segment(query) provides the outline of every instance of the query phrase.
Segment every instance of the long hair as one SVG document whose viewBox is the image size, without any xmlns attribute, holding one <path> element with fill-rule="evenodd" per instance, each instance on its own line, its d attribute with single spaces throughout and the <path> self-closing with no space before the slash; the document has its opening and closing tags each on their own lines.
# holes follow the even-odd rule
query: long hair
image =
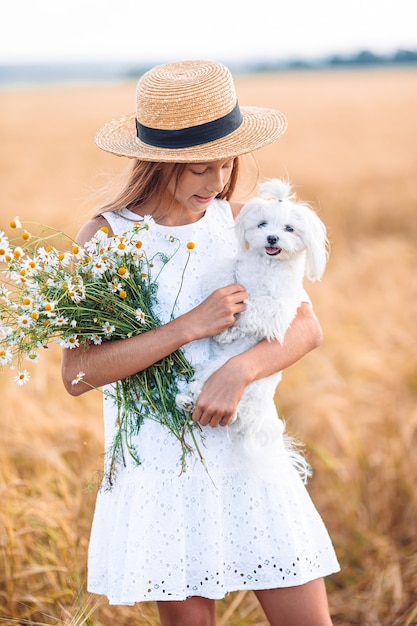
<svg viewBox="0 0 417 626">
<path fill-rule="evenodd" d="M 154 203 L 155 207 L 161 206 L 160 205 L 169 181 L 173 178 L 176 186 L 187 164 L 179 163 L 171 163 L 149 162 L 135 159 L 132 164 L 127 180 L 118 193 L 110 200 L 94 212 L 97 215 L 105 211 L 112 211 L 124 207 L 137 209 L 150 200 Z M 231 175 L 227 183 L 221 193 L 217 195 L 218 198 L 229 200 L 236 186 L 238 175 L 238 158 L 235 158 Z"/>
</svg>

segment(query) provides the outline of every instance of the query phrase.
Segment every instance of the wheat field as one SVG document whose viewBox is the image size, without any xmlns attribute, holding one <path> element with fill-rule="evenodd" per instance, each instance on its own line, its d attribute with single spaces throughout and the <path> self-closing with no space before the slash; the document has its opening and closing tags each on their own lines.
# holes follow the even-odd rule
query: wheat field
<svg viewBox="0 0 417 626">
<path fill-rule="evenodd" d="M 288 114 L 289 128 L 285 136 L 256 155 L 261 176 L 288 176 L 301 198 L 312 203 L 327 226 L 331 243 L 330 261 L 322 282 L 307 286 L 324 331 L 323 345 L 286 371 L 278 389 L 277 404 L 291 431 L 303 440 L 315 472 L 308 488 L 331 534 L 343 571 L 327 580 L 330 607 L 335 626 L 411 626 L 417 624 L 417 464 L 417 348 L 417 74 L 414 68 L 323 71 L 239 76 L 236 81 L 240 103 L 276 107 Z M 102 463 L 101 395 L 95 391 L 76 399 L 66 395 L 60 380 L 60 353 L 53 346 L 32 372 L 32 381 L 18 390 L 9 371 L 0 372 L 2 411 L 0 449 L 0 622 L 8 624 L 52 624 L 104 626 L 157 625 L 155 606 L 113 607 L 86 592 L 86 553 L 96 492 L 88 487 Z M 116 83 L 4 89 L 0 92 L 0 154 L 1 210 L 0 230 L 5 230 L 12 217 L 55 225 L 73 236 L 98 201 L 98 190 L 126 166 L 126 161 L 99 151 L 91 141 L 97 128 L 107 120 L 134 110 L 134 81 Z M 218 603 L 219 626 L 266 625 L 266 621 L 251 592 L 238 592 Z M 240 193 L 244 197 L 251 185 L 249 180 Z"/>
</svg>

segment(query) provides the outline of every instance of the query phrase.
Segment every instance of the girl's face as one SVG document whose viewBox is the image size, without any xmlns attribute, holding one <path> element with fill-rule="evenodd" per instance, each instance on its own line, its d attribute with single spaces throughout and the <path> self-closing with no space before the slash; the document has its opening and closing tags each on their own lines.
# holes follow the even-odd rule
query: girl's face
<svg viewBox="0 0 417 626">
<path fill-rule="evenodd" d="M 173 208 L 179 210 L 184 214 L 184 210 L 191 218 L 198 219 L 198 214 L 203 214 L 214 197 L 221 193 L 229 180 L 233 170 L 234 158 L 228 158 L 230 159 L 208 162 L 187 164 L 177 183 L 172 178 L 168 184 L 167 189 L 173 200 Z"/>
</svg>

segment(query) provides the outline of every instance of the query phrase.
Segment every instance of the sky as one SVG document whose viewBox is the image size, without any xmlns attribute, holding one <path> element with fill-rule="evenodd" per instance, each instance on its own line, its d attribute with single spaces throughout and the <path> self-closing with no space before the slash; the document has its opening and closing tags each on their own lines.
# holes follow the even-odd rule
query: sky
<svg viewBox="0 0 417 626">
<path fill-rule="evenodd" d="M 398 49 L 417 50 L 417 0 L 164 0 L 0 0 L 0 64 L 59 62 L 127 62 L 131 64 L 148 64 L 194 58 L 228 61 L 304 59 L 320 58 L 333 54 L 347 55 L 363 50 L 369 50 L 379 54 L 390 53 Z"/>
</svg>

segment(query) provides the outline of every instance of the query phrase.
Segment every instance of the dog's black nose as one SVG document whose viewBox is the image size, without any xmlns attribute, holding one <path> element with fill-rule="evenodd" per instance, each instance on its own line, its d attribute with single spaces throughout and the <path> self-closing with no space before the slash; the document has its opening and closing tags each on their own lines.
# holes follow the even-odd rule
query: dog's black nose
<svg viewBox="0 0 417 626">
<path fill-rule="evenodd" d="M 275 246 L 277 243 L 279 239 L 280 238 L 274 235 L 268 235 L 267 237 L 267 241 L 271 246 Z"/>
</svg>

